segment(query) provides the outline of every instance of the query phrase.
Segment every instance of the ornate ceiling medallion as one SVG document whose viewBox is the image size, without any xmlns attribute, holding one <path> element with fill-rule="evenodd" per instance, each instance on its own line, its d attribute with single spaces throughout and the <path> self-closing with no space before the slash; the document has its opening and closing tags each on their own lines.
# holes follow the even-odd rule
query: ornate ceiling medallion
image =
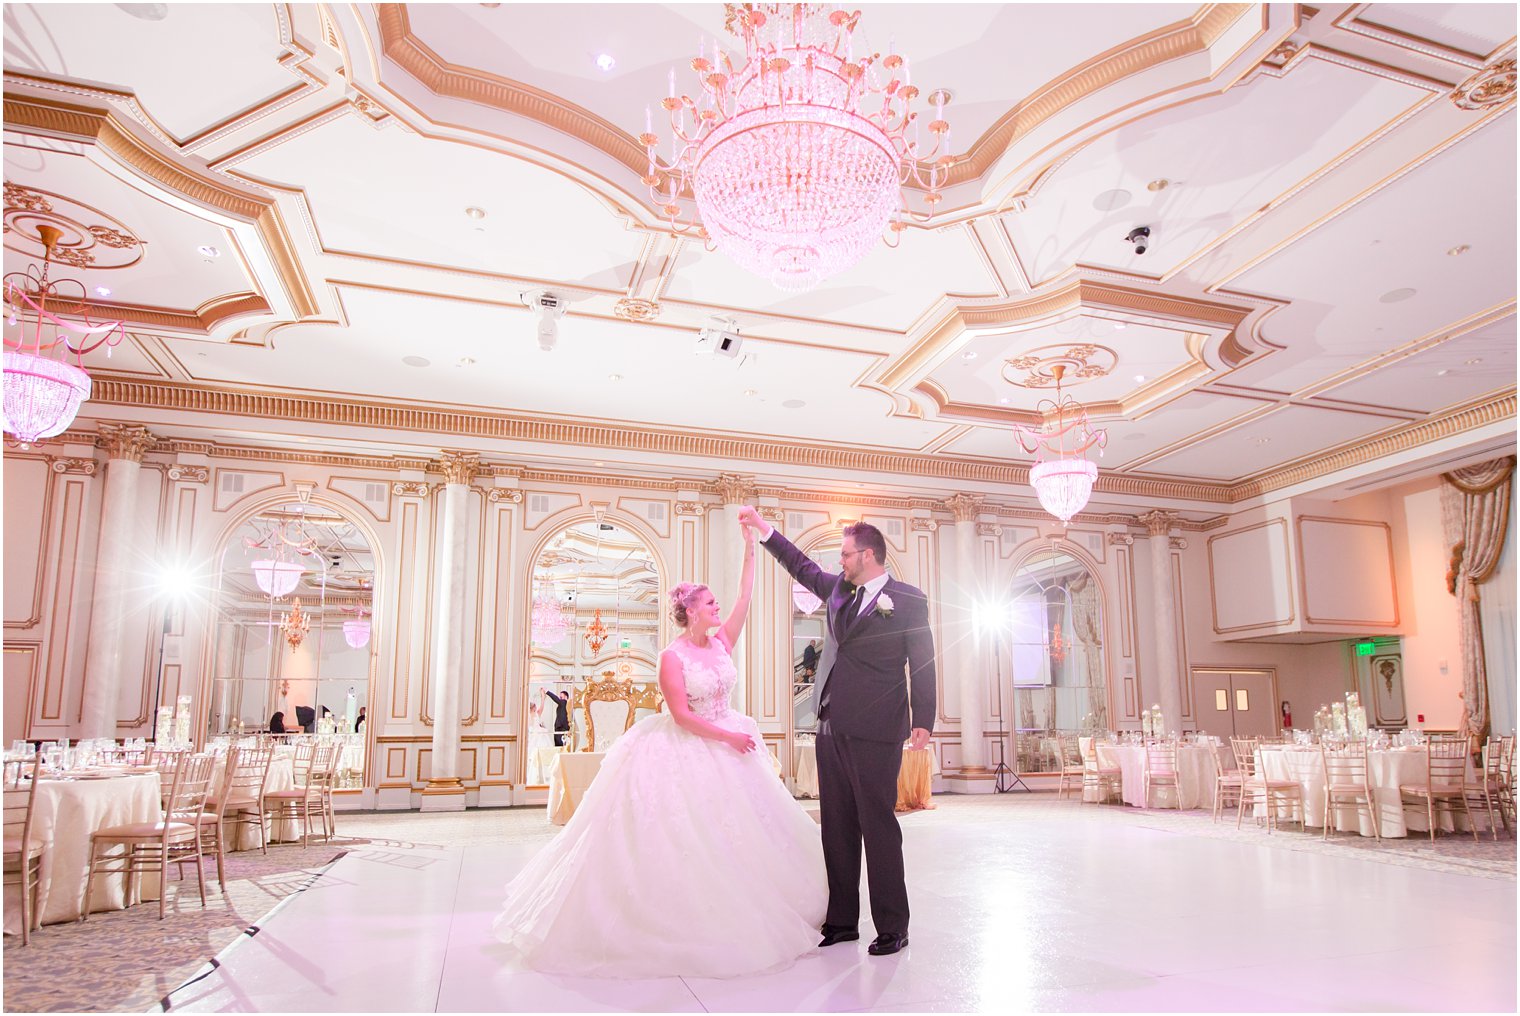
<svg viewBox="0 0 1520 1016">
<path fill-rule="evenodd" d="M 1110 348 L 1091 343 L 1042 347 L 1006 361 L 1002 371 L 1003 379 L 1016 386 L 1026 388 L 1045 388 L 1059 381 L 1069 387 L 1087 381 L 1109 376 L 1117 366 L 1118 354 Z"/>
<path fill-rule="evenodd" d="M 130 267 L 143 257 L 143 242 L 123 224 L 100 212 L 64 196 L 23 186 L 7 181 L 4 185 L 4 247 L 29 257 L 49 257 L 53 263 L 102 270 Z M 50 251 L 42 236 L 43 225 L 57 232 Z"/>
<path fill-rule="evenodd" d="M 655 320 L 661 312 L 661 305 L 657 302 L 634 297 L 626 297 L 618 300 L 614 306 L 614 313 L 617 317 L 634 322 L 645 322 Z"/>
<path fill-rule="evenodd" d="M 1514 57 L 1498 62 L 1475 73 L 1453 91 L 1452 100 L 1457 107 L 1466 110 L 1481 110 L 1504 104 L 1515 97 L 1517 82 L 1517 65 Z"/>
<path fill-rule="evenodd" d="M 924 204 L 932 210 L 952 166 L 949 127 L 942 114 L 949 93 L 936 91 L 927 151 L 921 151 L 918 115 L 911 107 L 920 90 L 912 84 L 906 58 L 894 52 L 856 57 L 852 46 L 860 15 L 823 4 L 748 4 L 726 6 L 728 31 L 743 38 L 744 54 L 738 64 L 715 43 L 709 55 L 705 42 L 690 66 L 699 78 L 695 97 L 678 92 L 674 69 L 661 107 L 668 112 L 673 136 L 669 163 L 660 163 L 651 115 L 639 140 L 649 154 L 645 184 L 675 234 L 695 232 L 698 226 L 677 222 L 682 194 L 694 196 L 701 218 L 701 232 L 734 261 L 785 290 L 804 291 L 854 265 L 890 228 L 893 247 L 908 218 L 926 222 L 929 215 L 910 211 L 902 188 L 911 181 L 925 190 Z"/>
</svg>

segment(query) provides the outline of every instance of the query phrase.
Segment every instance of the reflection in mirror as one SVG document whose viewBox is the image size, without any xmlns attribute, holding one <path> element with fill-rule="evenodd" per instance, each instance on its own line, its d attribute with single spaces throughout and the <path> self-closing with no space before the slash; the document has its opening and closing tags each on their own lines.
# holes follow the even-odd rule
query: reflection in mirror
<svg viewBox="0 0 1520 1016">
<path fill-rule="evenodd" d="M 605 751 L 622 731 L 624 706 L 617 722 L 604 721 L 602 711 L 595 714 L 596 745 L 590 743 L 582 694 L 590 681 L 629 680 L 636 686 L 653 686 L 657 681 L 657 657 L 662 608 L 659 577 L 651 550 L 637 534 L 613 523 L 595 519 L 570 525 L 552 537 L 533 568 L 534 619 L 526 689 L 524 769 L 528 786 L 546 785 L 555 755 L 560 751 Z M 619 706 L 605 702 L 592 708 L 617 710 Z M 634 719 L 648 714 L 640 709 Z"/>
<path fill-rule="evenodd" d="M 796 733 L 816 733 L 817 723 L 814 683 L 818 664 L 822 654 L 827 630 L 826 610 L 821 600 L 795 581 L 791 586 L 792 602 L 792 648 L 793 728 Z M 837 572 L 840 566 L 839 557 L 843 542 L 838 535 L 832 535 L 808 551 L 808 557 L 826 571 Z"/>
<path fill-rule="evenodd" d="M 247 733 L 346 735 L 338 786 L 362 786 L 364 764 L 362 744 L 369 697 L 373 639 L 374 556 L 366 538 L 348 519 L 328 508 L 291 502 L 270 507 L 250 518 L 232 534 L 221 553 L 221 574 L 215 602 L 216 633 L 208 714 L 208 737 L 235 737 Z"/>
<path fill-rule="evenodd" d="M 1102 636 L 1102 596 L 1096 580 L 1082 561 L 1056 546 L 1032 552 L 1016 569 L 1010 593 L 1010 623 L 999 664 L 1011 663 L 1012 687 L 1011 717 L 1015 728 L 1015 768 L 1022 773 L 1060 771 L 1059 733 L 1090 733 L 1108 728 L 1107 693 Z"/>
</svg>

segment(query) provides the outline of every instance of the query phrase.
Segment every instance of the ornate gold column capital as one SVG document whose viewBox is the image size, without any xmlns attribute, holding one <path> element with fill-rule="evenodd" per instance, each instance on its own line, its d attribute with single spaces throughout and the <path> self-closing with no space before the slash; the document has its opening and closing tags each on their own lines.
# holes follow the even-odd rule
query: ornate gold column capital
<svg viewBox="0 0 1520 1016">
<path fill-rule="evenodd" d="M 984 508 L 985 500 L 984 496 L 959 493 L 947 499 L 943 503 L 944 509 L 950 512 L 957 523 L 974 521 Z"/>
<path fill-rule="evenodd" d="M 1145 526 L 1149 534 L 1153 536 L 1165 536 L 1180 520 L 1179 514 L 1175 512 L 1162 510 L 1155 510 L 1138 516 L 1138 521 Z"/>
<path fill-rule="evenodd" d="M 743 505 L 755 498 L 757 491 L 754 477 L 742 474 L 724 473 L 719 475 L 714 484 L 714 491 L 724 505 Z"/>
<path fill-rule="evenodd" d="M 106 450 L 109 460 L 121 459 L 140 463 L 146 451 L 153 447 L 157 440 L 145 427 L 137 425 L 106 423 L 97 424 L 101 435 L 98 440 L 99 446 Z"/>
<path fill-rule="evenodd" d="M 467 485 L 483 472 L 478 453 L 444 451 L 440 458 L 440 471 L 445 475 L 447 483 Z"/>
</svg>

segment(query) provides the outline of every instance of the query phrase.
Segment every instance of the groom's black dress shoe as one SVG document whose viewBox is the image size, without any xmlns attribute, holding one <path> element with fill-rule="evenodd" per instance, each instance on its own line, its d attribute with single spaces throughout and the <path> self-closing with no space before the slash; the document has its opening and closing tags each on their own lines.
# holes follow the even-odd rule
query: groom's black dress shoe
<svg viewBox="0 0 1520 1016">
<path fill-rule="evenodd" d="M 890 955 L 898 952 L 909 944 L 908 934 L 884 933 L 877 936 L 868 948 L 868 953 L 873 956 Z"/>
<path fill-rule="evenodd" d="M 820 930 L 823 937 L 819 944 L 819 948 L 831 946 L 838 943 L 858 940 L 860 936 L 856 927 L 824 924 Z"/>
</svg>

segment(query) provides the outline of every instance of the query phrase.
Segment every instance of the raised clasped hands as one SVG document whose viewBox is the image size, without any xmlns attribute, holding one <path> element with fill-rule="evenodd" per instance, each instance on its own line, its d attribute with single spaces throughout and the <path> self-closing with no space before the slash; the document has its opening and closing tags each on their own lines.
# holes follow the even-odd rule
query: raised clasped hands
<svg viewBox="0 0 1520 1016">
<path fill-rule="evenodd" d="M 744 505 L 739 508 L 738 515 L 738 520 L 745 529 L 751 532 L 758 532 L 764 528 L 764 523 L 757 511 L 753 506 Z"/>
</svg>

